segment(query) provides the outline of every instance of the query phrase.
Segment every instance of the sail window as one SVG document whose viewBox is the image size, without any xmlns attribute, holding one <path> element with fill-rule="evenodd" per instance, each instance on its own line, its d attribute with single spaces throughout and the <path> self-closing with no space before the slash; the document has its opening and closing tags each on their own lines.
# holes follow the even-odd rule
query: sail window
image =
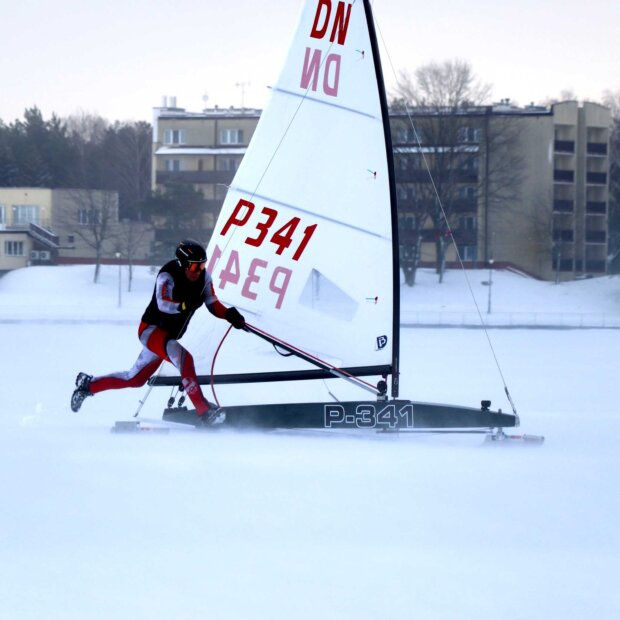
<svg viewBox="0 0 620 620">
<path fill-rule="evenodd" d="M 358 306 L 357 302 L 333 282 L 326 277 L 317 270 L 313 268 L 306 282 L 299 300 L 300 304 L 310 309 L 318 311 L 338 319 L 349 321 L 353 318 L 357 310 Z"/>
</svg>

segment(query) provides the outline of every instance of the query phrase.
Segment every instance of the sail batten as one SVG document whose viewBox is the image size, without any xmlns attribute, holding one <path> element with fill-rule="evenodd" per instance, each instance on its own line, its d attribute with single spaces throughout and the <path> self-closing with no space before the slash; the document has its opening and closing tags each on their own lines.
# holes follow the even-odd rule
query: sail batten
<svg viewBox="0 0 620 620">
<path fill-rule="evenodd" d="M 296 93 L 292 91 L 274 87 L 272 90 L 287 95 L 306 101 L 328 106 L 348 112 L 369 118 L 377 121 L 381 121 L 381 118 L 362 110 L 337 104 L 326 100 L 310 96 L 306 93 Z"/>
<path fill-rule="evenodd" d="M 345 221 L 338 220 L 292 204 L 286 204 L 272 197 L 262 195 L 239 187 L 231 186 L 230 190 L 249 196 L 253 199 L 284 207 L 293 211 L 306 214 L 312 214 L 315 218 L 330 222 L 371 236 L 383 239 L 391 243 L 392 241 L 391 237 L 379 234 L 372 230 L 362 228 L 353 225 Z"/>
</svg>

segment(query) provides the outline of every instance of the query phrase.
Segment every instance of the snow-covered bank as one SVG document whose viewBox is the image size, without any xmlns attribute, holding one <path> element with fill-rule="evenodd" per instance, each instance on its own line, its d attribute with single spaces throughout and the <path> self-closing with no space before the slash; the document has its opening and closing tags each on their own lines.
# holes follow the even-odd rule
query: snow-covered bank
<svg viewBox="0 0 620 620">
<path fill-rule="evenodd" d="M 432 270 L 423 269 L 418 272 L 415 287 L 401 286 L 401 321 L 403 325 L 480 325 L 480 318 L 476 310 L 475 299 L 484 322 L 490 325 L 514 325 L 593 327 L 620 327 L 620 275 L 557 284 L 539 281 L 506 271 L 493 272 L 491 292 L 491 313 L 487 313 L 489 297 L 488 270 L 448 271 L 441 285 Z M 121 286 L 119 307 L 119 270 L 117 266 L 104 265 L 97 285 L 92 282 L 94 268 L 89 266 L 35 267 L 14 271 L 0 278 L 0 320 L 103 320 L 118 322 L 137 320 L 151 295 L 154 277 L 153 269 L 141 266 L 134 267 L 131 293 L 127 291 L 128 267 L 123 265 L 120 270 Z"/>
</svg>

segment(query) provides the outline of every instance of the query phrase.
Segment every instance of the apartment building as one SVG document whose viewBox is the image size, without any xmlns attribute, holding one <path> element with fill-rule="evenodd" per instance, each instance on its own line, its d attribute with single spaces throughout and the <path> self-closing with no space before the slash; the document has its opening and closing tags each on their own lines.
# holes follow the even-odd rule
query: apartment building
<svg viewBox="0 0 620 620">
<path fill-rule="evenodd" d="M 585 274 L 601 274 L 606 272 L 610 110 L 596 103 L 561 102 L 552 106 L 516 107 L 506 100 L 494 105 L 461 109 L 458 113 L 415 109 L 407 112 L 392 110 L 391 121 L 400 226 L 401 264 L 436 265 L 440 245 L 445 242 L 445 261 L 455 265 L 458 256 L 449 241 L 452 234 L 465 266 L 483 266 L 492 261 L 498 266 L 510 266 L 544 279 L 570 279 Z M 203 193 L 205 200 L 204 229 L 196 234 L 208 242 L 228 187 L 247 148 L 260 116 L 260 110 L 212 108 L 195 114 L 177 106 L 175 98 L 168 98 L 154 111 L 152 189 L 163 189 L 167 183 L 187 183 Z M 439 217 L 437 211 L 444 210 L 449 226 Z"/>
<path fill-rule="evenodd" d="M 246 151 L 260 117 L 260 110 L 232 108 L 222 109 L 216 107 L 199 113 L 192 113 L 176 106 L 176 97 L 164 98 L 162 106 L 154 109 L 153 136 L 152 190 L 163 190 L 167 184 L 183 183 L 190 184 L 205 197 L 205 212 L 202 231 L 195 234 L 205 241 L 209 239 L 228 188 Z"/>
<path fill-rule="evenodd" d="M 561 272 L 574 274 L 585 273 L 605 273 L 608 250 L 609 163 L 609 146 L 611 130 L 611 111 L 604 106 L 594 103 L 586 103 L 580 106 L 576 101 L 554 104 L 553 183 L 553 223 L 554 263 Z"/>
</svg>

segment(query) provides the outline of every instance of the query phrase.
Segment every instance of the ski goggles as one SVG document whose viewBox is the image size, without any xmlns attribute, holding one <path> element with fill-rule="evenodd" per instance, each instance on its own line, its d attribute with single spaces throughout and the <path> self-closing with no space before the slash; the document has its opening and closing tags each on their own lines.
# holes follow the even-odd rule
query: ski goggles
<svg viewBox="0 0 620 620">
<path fill-rule="evenodd" d="M 188 268 L 190 272 L 197 273 L 198 273 L 206 268 L 206 261 L 202 261 L 198 262 L 189 262 Z"/>
</svg>

